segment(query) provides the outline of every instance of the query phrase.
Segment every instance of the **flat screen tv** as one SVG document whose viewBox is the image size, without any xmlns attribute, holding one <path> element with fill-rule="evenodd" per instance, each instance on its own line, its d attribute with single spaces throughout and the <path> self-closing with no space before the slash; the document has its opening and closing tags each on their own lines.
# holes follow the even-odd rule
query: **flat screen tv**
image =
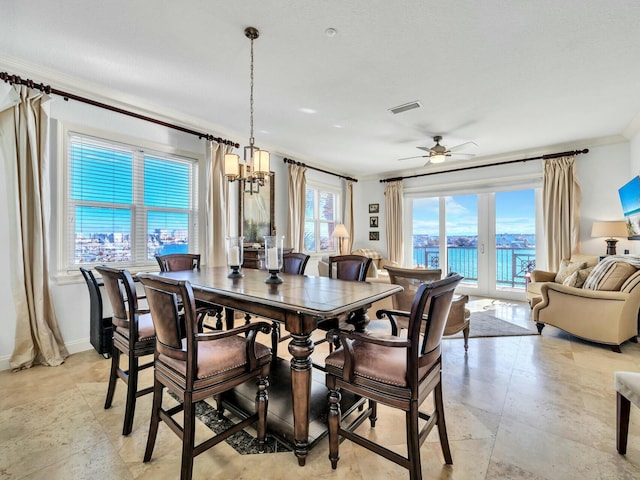
<svg viewBox="0 0 640 480">
<path fill-rule="evenodd" d="M 619 195 L 622 206 L 623 213 L 625 217 L 640 214 L 640 176 L 637 176 L 619 189 Z"/>
</svg>

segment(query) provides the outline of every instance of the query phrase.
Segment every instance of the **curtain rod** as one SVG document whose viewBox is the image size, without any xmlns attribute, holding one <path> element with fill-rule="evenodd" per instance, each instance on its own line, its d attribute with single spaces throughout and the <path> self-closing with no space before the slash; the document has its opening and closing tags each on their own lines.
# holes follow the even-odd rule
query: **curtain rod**
<svg viewBox="0 0 640 480">
<path fill-rule="evenodd" d="M 397 181 L 407 179 L 439 174 L 446 173 L 489 167 L 498 166 L 529 161 L 542 159 L 544 160 L 589 153 L 589 149 L 583 149 L 542 155 L 535 157 L 528 158 L 488 164 L 471 166 L 434 172 L 428 172 L 419 174 L 384 179 L 380 179 L 380 183 Z"/>
<path fill-rule="evenodd" d="M 0 79 L 11 85 L 16 84 L 24 85 L 30 88 L 36 89 L 48 94 L 53 94 L 62 96 L 65 101 L 71 99 L 94 106 L 125 115 L 180 131 L 203 138 L 207 140 L 239 148 L 239 144 L 231 140 L 220 138 L 207 133 L 203 133 L 170 123 L 123 109 L 70 93 L 56 89 L 42 83 L 38 83 L 29 79 L 23 79 L 16 75 L 12 75 L 6 72 L 0 72 Z"/>
<path fill-rule="evenodd" d="M 306 163 L 296 161 L 288 158 L 283 158 L 284 163 L 292 164 L 300 166 L 314 170 L 324 173 L 342 178 L 349 181 L 358 182 L 357 179 L 332 172 L 315 167 L 305 164 Z"/>
</svg>

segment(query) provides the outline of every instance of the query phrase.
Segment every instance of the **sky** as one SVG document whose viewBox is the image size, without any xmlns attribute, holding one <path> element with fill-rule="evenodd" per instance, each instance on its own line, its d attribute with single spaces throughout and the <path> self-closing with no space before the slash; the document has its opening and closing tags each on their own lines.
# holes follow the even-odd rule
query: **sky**
<svg viewBox="0 0 640 480">
<path fill-rule="evenodd" d="M 496 192 L 496 234 L 535 234 L 535 193 L 533 189 L 502 192 Z M 462 195 L 445 198 L 445 207 L 447 214 L 447 236 L 477 236 L 478 214 L 478 208 L 477 195 Z M 413 201 L 414 234 L 420 234 L 437 235 L 439 230 L 439 198 L 421 198 Z"/>
<path fill-rule="evenodd" d="M 133 156 L 132 152 L 99 147 L 80 143 L 73 143 L 71 147 L 72 163 L 71 191 L 73 199 L 91 202 L 106 202 L 127 207 L 132 204 L 134 195 Z M 143 164 L 144 186 L 144 205 L 148 207 L 189 209 L 191 196 L 191 179 L 190 166 L 186 163 L 145 155 Z M 77 206 L 75 213 L 76 233 L 131 233 L 132 211 L 128 208 L 89 206 Z M 160 229 L 179 230 L 188 230 L 188 213 L 150 210 L 148 214 L 147 231 L 151 233 Z"/>
</svg>

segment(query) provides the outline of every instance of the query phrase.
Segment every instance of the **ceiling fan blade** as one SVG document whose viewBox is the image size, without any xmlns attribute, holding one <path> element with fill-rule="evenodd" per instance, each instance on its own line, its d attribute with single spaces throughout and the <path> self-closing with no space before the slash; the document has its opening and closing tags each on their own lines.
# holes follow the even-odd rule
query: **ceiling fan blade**
<svg viewBox="0 0 640 480">
<path fill-rule="evenodd" d="M 422 155 L 418 156 L 415 156 L 398 159 L 398 161 L 410 160 L 412 159 L 423 158 L 427 158 L 430 156 L 428 155 Z"/>
<path fill-rule="evenodd" d="M 472 145 L 476 147 L 478 146 L 475 142 L 471 141 L 469 141 L 450 148 L 449 151 L 452 152 L 453 152 L 460 149 L 465 148 Z"/>
<path fill-rule="evenodd" d="M 475 154 L 467 153 L 458 153 L 454 152 L 447 155 L 453 157 L 457 159 L 470 159 L 476 156 Z"/>
<path fill-rule="evenodd" d="M 420 147 L 416 147 L 419 149 L 427 152 L 431 152 L 431 148 L 427 147 L 423 147 L 419 146 Z"/>
</svg>

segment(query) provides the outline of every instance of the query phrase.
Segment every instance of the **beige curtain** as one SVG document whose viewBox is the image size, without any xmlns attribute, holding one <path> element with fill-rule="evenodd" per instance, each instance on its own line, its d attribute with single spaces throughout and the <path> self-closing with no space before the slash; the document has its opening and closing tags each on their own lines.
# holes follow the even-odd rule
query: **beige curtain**
<svg viewBox="0 0 640 480">
<path fill-rule="evenodd" d="M 15 346 L 9 363 L 13 370 L 28 368 L 35 364 L 54 366 L 60 365 L 68 355 L 57 323 L 49 286 L 48 249 L 51 241 L 49 231 L 51 194 L 49 188 L 52 181 L 49 168 L 49 117 L 45 107 L 48 97 L 25 86 L 15 86 L 11 93 L 14 105 L 0 112 L 0 157 L 7 171 L 7 197 L 11 225 L 10 240 L 11 261 L 9 266 L 16 313 Z M 5 97 L 0 103 L 5 106 L 9 103 Z"/>
<path fill-rule="evenodd" d="M 395 262 L 399 265 L 403 265 L 403 182 L 400 180 L 393 182 L 387 182 L 385 190 L 386 235 L 388 260 Z"/>
<path fill-rule="evenodd" d="M 288 245 L 293 248 L 295 252 L 303 252 L 304 248 L 304 226 L 305 214 L 306 192 L 306 167 L 290 164 L 289 163 L 288 168 L 289 175 L 288 194 L 289 204 L 287 238 Z"/>
<path fill-rule="evenodd" d="M 228 205 L 228 195 L 229 185 L 224 176 L 224 155 L 231 151 L 231 147 L 211 141 L 207 143 L 206 157 L 207 161 L 206 168 L 206 215 L 205 240 L 208 266 L 226 266 L 226 253 L 225 239 L 229 230 Z"/>
<path fill-rule="evenodd" d="M 348 253 L 352 251 L 353 247 L 354 229 L 353 204 L 353 181 L 349 180 L 346 185 L 346 192 L 344 217 L 343 221 L 349 235 L 348 239 L 344 239 L 346 244 L 344 251 Z"/>
<path fill-rule="evenodd" d="M 547 268 L 556 272 L 562 260 L 570 258 L 573 252 L 579 252 L 579 222 L 581 195 L 581 190 L 575 173 L 575 156 L 555 159 L 545 160 L 544 167 L 543 192 L 543 211 L 547 252 Z"/>
</svg>

